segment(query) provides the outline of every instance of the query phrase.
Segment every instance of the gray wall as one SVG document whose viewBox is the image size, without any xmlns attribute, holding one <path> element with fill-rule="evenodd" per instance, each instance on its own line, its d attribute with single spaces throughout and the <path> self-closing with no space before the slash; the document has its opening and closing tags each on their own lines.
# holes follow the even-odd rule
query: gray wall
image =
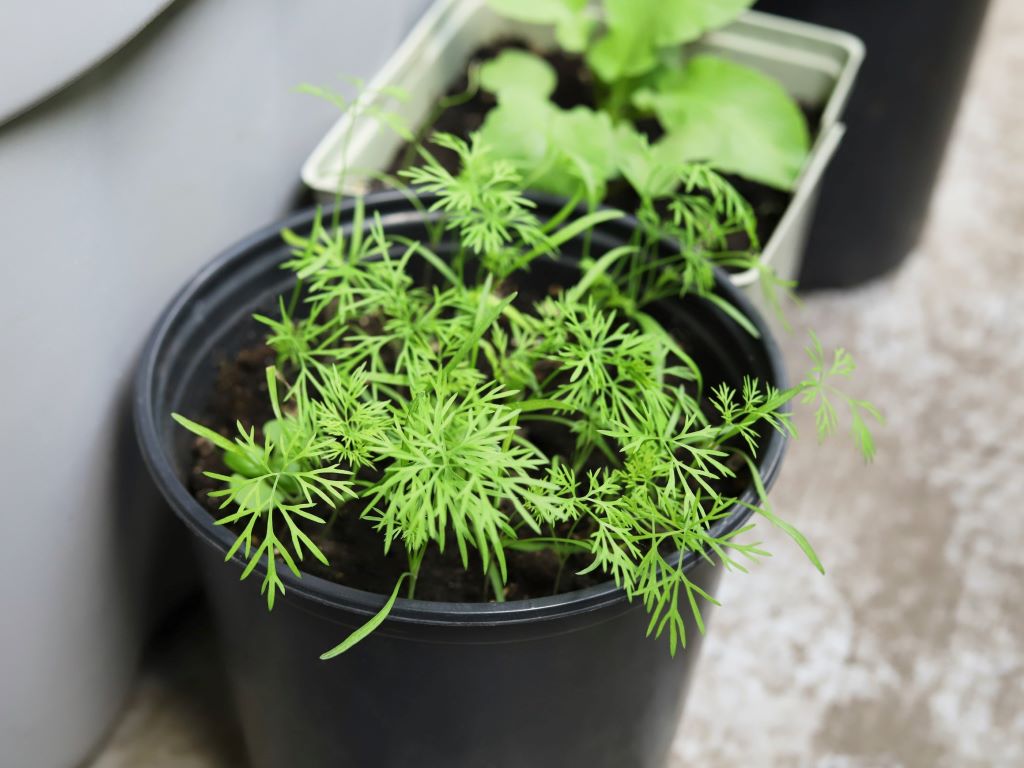
<svg viewBox="0 0 1024 768">
<path fill-rule="evenodd" d="M 187 276 L 236 238 L 284 213 L 297 196 L 299 165 L 336 115 L 334 108 L 293 90 L 303 80 L 342 87 L 342 75 L 369 76 L 386 59 L 422 3 L 414 0 L 178 0 L 134 41 L 41 105 L 0 127 L 0 231 L 2 235 L 0 323 L 4 339 L 0 418 L 0 462 L 3 483 L 0 598 L 4 628 L 0 642 L 0 673 L 4 698 L 0 726 L 5 764 L 41 768 L 72 765 L 90 748 L 116 711 L 135 667 L 140 645 L 140 603 L 161 600 L 146 587 L 155 569 L 164 577 L 187 562 L 182 539 L 169 534 L 169 520 L 140 495 L 146 487 L 126 424 L 125 396 L 134 359 L 155 316 Z M 13 58 L 31 67 L 35 47 L 48 42 L 25 38 L 26 56 Z M 0 86 L 11 94 L 18 71 L 0 71 Z"/>
</svg>

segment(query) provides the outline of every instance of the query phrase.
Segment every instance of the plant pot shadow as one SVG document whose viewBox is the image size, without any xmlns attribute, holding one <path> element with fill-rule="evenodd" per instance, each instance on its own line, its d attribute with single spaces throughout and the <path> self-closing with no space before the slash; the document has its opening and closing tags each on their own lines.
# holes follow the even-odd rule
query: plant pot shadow
<svg viewBox="0 0 1024 768">
<path fill-rule="evenodd" d="M 240 728 L 228 694 L 229 688 L 225 675 L 223 658 L 218 647 L 205 601 L 197 598 L 183 605 L 157 628 L 143 666 L 143 672 L 121 720 L 101 754 L 88 768 L 126 768 L 143 765 L 153 768 L 170 768 L 183 762 L 199 767 L 244 766 L 248 764 Z"/>
</svg>

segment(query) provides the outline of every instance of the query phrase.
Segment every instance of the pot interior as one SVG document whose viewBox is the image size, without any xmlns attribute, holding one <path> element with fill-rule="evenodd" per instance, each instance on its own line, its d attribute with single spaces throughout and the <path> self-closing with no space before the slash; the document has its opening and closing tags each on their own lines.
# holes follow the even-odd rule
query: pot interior
<svg viewBox="0 0 1024 768">
<path fill-rule="evenodd" d="M 139 437 L 158 483 L 184 521 L 209 542 L 226 552 L 231 540 L 230 532 L 211 525 L 211 516 L 188 492 L 187 479 L 193 460 L 194 437 L 170 419 L 173 411 L 201 421 L 209 410 L 219 366 L 264 337 L 267 329 L 252 319 L 253 313 L 276 314 L 279 296 L 290 294 L 296 280 L 291 272 L 279 268 L 290 252 L 278 234 L 281 228 L 308 232 L 316 211 L 307 210 L 279 225 L 262 231 L 233 247 L 192 279 L 164 315 L 147 347 L 137 386 L 136 415 Z M 780 357 L 765 323 L 722 273 L 717 277 L 719 293 L 747 314 L 763 336 L 755 340 L 712 303 L 694 296 L 653 304 L 646 310 L 667 328 L 701 367 L 705 392 L 722 381 L 738 389 L 747 375 L 780 387 L 785 386 Z M 565 244 L 558 260 L 543 258 L 534 261 L 528 274 L 515 276 L 516 290 L 540 298 L 553 286 L 569 287 L 577 281 L 579 272 L 576 260 L 583 252 L 582 237 Z M 437 216 L 420 212 L 399 193 L 385 192 L 366 197 L 367 213 L 378 212 L 387 232 L 411 238 L 426 238 L 425 224 Z M 594 258 L 628 240 L 632 225 L 630 218 L 604 224 L 591 234 L 590 253 Z M 785 441 L 778 432 L 764 428 L 760 460 L 766 486 L 774 479 Z M 741 526 L 751 513 L 740 506 L 731 517 L 715 522 L 714 529 L 721 534 Z M 305 574 L 302 580 L 288 581 L 288 590 L 301 583 L 301 588 L 353 590 Z M 543 218 L 558 212 L 561 202 L 538 196 L 537 214 Z M 454 246 L 443 242 L 436 250 L 442 256 Z M 339 212 L 342 223 L 352 204 L 345 204 Z M 751 487 L 743 499 L 754 503 L 756 497 Z M 614 584 L 582 591 L 614 590 Z M 516 602 L 540 603 L 548 598 Z"/>
</svg>

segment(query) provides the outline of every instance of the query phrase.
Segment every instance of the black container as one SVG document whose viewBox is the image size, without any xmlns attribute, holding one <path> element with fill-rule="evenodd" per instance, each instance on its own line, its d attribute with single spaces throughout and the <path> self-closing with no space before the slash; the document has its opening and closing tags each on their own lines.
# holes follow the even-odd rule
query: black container
<svg viewBox="0 0 1024 768">
<path fill-rule="evenodd" d="M 842 29 L 860 37 L 866 43 L 867 55 L 843 118 L 849 129 L 825 176 L 799 279 L 802 289 L 856 286 L 898 267 L 918 241 L 989 0 L 759 0 L 757 9 Z"/>
<path fill-rule="evenodd" d="M 232 538 L 189 493 L 183 480 L 190 464 L 191 437 L 170 420 L 171 411 L 200 415 L 211 390 L 217 360 L 235 351 L 254 311 L 267 309 L 294 281 L 278 267 L 287 252 L 274 226 L 233 247 L 196 276 L 176 298 L 160 320 L 146 348 L 137 378 L 135 413 L 138 438 L 152 474 L 174 509 L 195 535 L 252 763 L 260 768 L 405 768 L 651 768 L 665 764 L 702 638 L 690 621 L 687 648 L 671 658 L 667 640 L 646 639 L 647 614 L 611 583 L 550 598 L 495 604 L 438 603 L 399 599 L 384 625 L 350 652 L 327 663 L 317 658 L 378 610 L 385 598 L 306 575 L 300 580 L 285 574 L 287 592 L 269 615 L 258 589 L 262 566 L 245 582 L 238 582 L 242 561 L 222 562 Z M 755 341 L 709 302 L 693 299 L 660 307 L 661 320 L 676 332 L 703 367 L 709 387 L 722 379 L 738 385 L 744 373 L 783 386 L 780 356 L 762 321 L 721 274 L 718 289 L 751 317 L 765 336 Z M 380 213 L 387 231 L 422 237 L 424 216 L 394 192 L 368 196 L 367 209 Z M 534 264 L 534 279 L 570 285 L 578 273 L 571 258 Z M 713 594 L 722 569 L 689 553 L 684 561 L 691 581 Z M 764 441 L 761 472 L 769 484 L 777 474 L 786 441 L 773 431 Z M 592 242 L 599 253 L 628 239 L 632 223 L 626 220 L 600 226 Z M 739 507 L 732 516 L 714 524 L 721 534 L 746 522 L 750 511 Z M 309 210 L 283 223 L 298 232 L 308 228 L 314 214 Z M 551 215 L 559 205 L 540 198 L 539 214 Z M 351 207 L 347 202 L 340 213 L 344 222 Z"/>
</svg>

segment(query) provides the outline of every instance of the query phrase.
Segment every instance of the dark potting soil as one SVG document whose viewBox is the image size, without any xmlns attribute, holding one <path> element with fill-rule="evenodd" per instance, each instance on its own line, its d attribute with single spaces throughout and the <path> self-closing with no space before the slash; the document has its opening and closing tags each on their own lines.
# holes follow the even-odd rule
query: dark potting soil
<svg viewBox="0 0 1024 768">
<path fill-rule="evenodd" d="M 313 512 L 328 522 L 327 526 L 300 520 L 299 524 L 329 560 L 327 567 L 308 555 L 301 564 L 302 571 L 347 586 L 379 594 L 389 594 L 408 565 L 400 545 L 385 556 L 381 534 L 360 517 L 360 504 L 350 502 L 336 511 L 322 502 Z M 256 429 L 257 440 L 261 440 L 260 426 L 273 418 L 265 377 L 266 367 L 276 363 L 274 350 L 258 340 L 266 328 L 253 321 L 245 336 L 244 347 L 234 356 L 220 360 L 212 394 L 200 420 L 215 431 L 230 437 L 237 434 L 237 424 Z M 505 589 L 505 600 L 537 598 L 581 589 L 608 581 L 607 575 L 598 570 L 582 575 L 578 573 L 592 563 L 589 554 L 575 554 L 563 564 L 553 552 L 544 550 L 535 552 L 507 552 L 508 582 Z M 416 597 L 423 600 L 453 602 L 482 602 L 494 599 L 479 557 L 471 548 L 468 567 L 464 566 L 454 542 L 443 552 L 431 544 L 423 561 L 416 586 Z M 215 519 L 226 515 L 220 500 L 209 495 L 223 486 L 204 473 L 230 474 L 220 451 L 204 438 L 193 441 L 193 462 L 189 476 L 189 490 Z M 571 455 L 573 437 L 569 430 L 536 422 L 528 428 L 528 438 L 549 455 Z M 739 495 L 750 480 L 743 460 L 736 455 L 725 461 L 737 476 L 721 480 L 723 494 Z M 593 532 L 584 522 L 571 531 L 569 523 L 550 534 L 585 539 Z M 710 417 L 713 412 L 711 405 L 704 403 Z"/>
<path fill-rule="evenodd" d="M 503 50 L 511 48 L 529 50 L 545 59 L 557 72 L 557 87 L 551 99 L 561 108 L 568 109 L 578 106 L 595 107 L 595 82 L 582 57 L 559 50 L 540 50 L 519 39 L 509 38 L 479 48 L 471 56 L 465 71 L 448 89 L 446 99 L 457 102 L 437 113 L 420 131 L 419 140 L 426 140 L 435 132 L 451 133 L 464 139 L 481 127 L 487 114 L 496 104 L 493 95 L 479 88 L 471 91 L 468 73 L 473 67 L 495 57 Z M 766 243 L 778 225 L 792 197 L 790 193 L 733 175 L 726 175 L 727 179 L 752 206 L 758 223 L 758 236 L 762 245 Z M 634 191 L 623 179 L 610 182 L 604 204 L 627 211 L 635 210 L 639 201 Z M 408 143 L 396 153 L 388 170 L 390 175 L 419 160 Z M 455 154 L 440 147 L 431 147 L 432 152 L 448 171 L 457 172 L 459 168 Z M 660 137 L 662 128 L 654 118 L 638 121 L 637 127 L 653 141 Z M 820 121 L 821 110 L 801 104 L 801 108 L 813 133 Z M 730 243 L 730 248 L 745 248 L 742 242 Z"/>
<path fill-rule="evenodd" d="M 359 516 L 360 508 L 352 503 L 342 506 L 336 516 L 330 507 L 322 504 L 312 512 L 329 521 L 330 525 L 302 524 L 305 531 L 323 552 L 330 565 L 325 566 L 308 555 L 300 566 L 306 572 L 340 584 L 380 594 L 389 594 L 399 576 L 409 568 L 402 549 L 397 545 L 389 556 L 383 553 L 382 535 Z M 275 363 L 275 352 L 264 344 L 257 342 L 245 346 L 235 357 L 220 361 L 213 393 L 202 422 L 226 436 L 237 434 L 236 423 L 257 428 L 273 418 L 265 380 L 265 368 Z M 563 565 L 552 551 L 506 553 L 509 577 L 505 592 L 506 600 L 534 598 L 586 588 L 608 580 L 604 574 L 596 572 L 581 576 L 576 573 L 591 562 L 588 556 L 574 555 Z M 493 598 L 478 555 L 471 550 L 469 568 L 464 566 L 454 542 L 442 553 L 432 544 L 423 560 L 416 586 L 417 599 L 458 602 L 482 602 Z M 223 486 L 203 473 L 230 474 L 218 449 L 204 439 L 196 439 L 189 482 L 192 493 L 216 519 L 225 515 L 218 498 L 211 498 L 209 493 Z M 253 323 L 252 336 L 254 340 L 265 328 Z M 572 535 L 585 538 L 589 531 L 580 526 Z M 559 530 L 556 534 L 567 537 L 569 530 Z M 542 445 L 544 436 L 531 436 Z"/>
<path fill-rule="evenodd" d="M 328 559 L 327 567 L 308 555 L 300 565 L 303 571 L 337 583 L 378 594 L 389 594 L 399 576 L 409 568 L 402 549 L 397 545 L 391 554 L 384 555 L 382 535 L 360 516 L 360 504 L 351 502 L 335 510 L 323 503 L 311 511 L 328 522 L 327 526 L 303 521 L 299 523 Z M 261 426 L 273 418 L 265 376 L 266 367 L 276 363 L 274 351 L 261 340 L 267 328 L 253 320 L 243 335 L 241 351 L 219 361 L 213 390 L 198 420 L 229 438 L 237 434 L 237 424 L 256 429 L 257 440 L 262 440 Z M 591 563 L 590 555 L 576 553 L 563 564 L 553 552 L 544 550 L 535 552 L 507 552 L 508 580 L 504 593 L 507 600 L 535 598 L 582 589 L 609 580 L 599 569 L 584 575 L 577 573 Z M 468 567 L 464 566 L 454 542 L 443 552 L 431 544 L 423 560 L 416 587 L 417 599 L 452 602 L 481 602 L 494 599 L 478 555 L 471 549 Z M 215 519 L 226 515 L 220 500 L 209 495 L 223 486 L 204 473 L 230 474 L 220 451 L 204 438 L 193 441 L 193 461 L 189 477 L 189 490 Z M 571 456 L 573 434 L 567 429 L 535 421 L 528 428 L 528 438 L 548 455 Z M 743 460 L 737 455 L 726 461 L 737 477 L 722 480 L 724 494 L 739 495 L 750 480 Z M 592 533 L 585 522 L 572 531 L 568 525 L 544 534 L 585 539 Z M 520 290 L 524 305 L 538 299 L 522 286 L 514 286 Z M 714 410 L 705 402 L 706 413 L 711 416 Z M 676 339 L 686 349 L 686 338 Z M 551 286 L 548 291 L 557 292 L 558 286 Z M 583 469 L 598 469 L 598 463 Z"/>
</svg>

